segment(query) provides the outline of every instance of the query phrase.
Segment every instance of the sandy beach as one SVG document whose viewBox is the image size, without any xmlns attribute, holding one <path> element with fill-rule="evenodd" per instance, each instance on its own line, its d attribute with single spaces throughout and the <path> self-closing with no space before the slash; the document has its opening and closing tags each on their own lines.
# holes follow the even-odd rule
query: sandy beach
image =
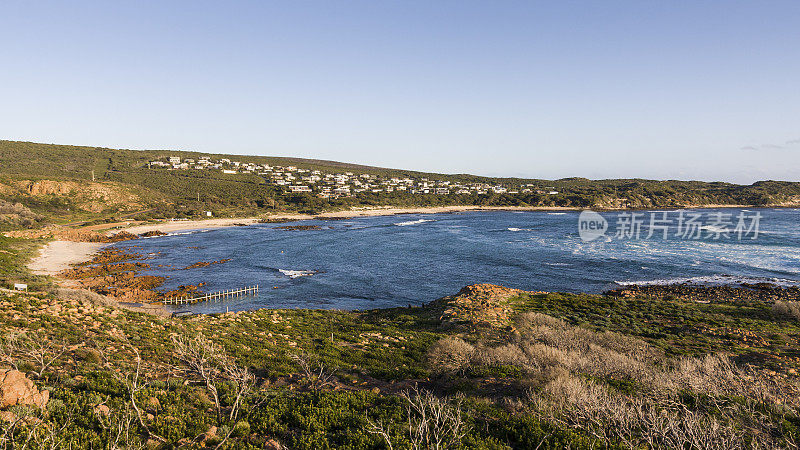
<svg viewBox="0 0 800 450">
<path fill-rule="evenodd" d="M 132 226 L 121 229 L 127 232 L 135 234 L 140 234 L 152 231 L 160 231 L 166 233 L 188 230 L 199 229 L 211 229 L 228 227 L 240 225 L 251 225 L 259 222 L 260 218 L 220 218 L 218 219 L 196 220 L 167 220 L 156 223 L 152 223 Z M 105 232 L 110 235 L 122 231 L 118 229 Z"/>
<path fill-rule="evenodd" d="M 82 242 L 78 242 L 58 240 L 46 244 L 40 251 L 39 255 L 33 258 L 28 265 L 29 268 L 34 274 L 55 276 L 60 272 L 69 268 L 71 265 L 80 263 L 90 259 L 92 255 L 108 244 L 100 243 Z"/>
<path fill-rule="evenodd" d="M 155 231 L 167 233 L 200 229 L 211 229 L 254 224 L 264 218 L 272 220 L 306 220 L 324 218 L 339 218 L 412 214 L 429 214 L 471 211 L 494 211 L 505 210 L 534 211 L 575 210 L 573 208 L 509 207 L 447 206 L 440 207 L 427 207 L 405 208 L 383 207 L 356 209 L 330 212 L 314 215 L 293 213 L 273 214 L 263 217 L 239 218 L 218 218 L 202 220 L 166 220 L 155 223 L 137 224 L 121 229 L 130 233 L 139 234 Z M 38 256 L 32 259 L 28 266 L 35 274 L 54 276 L 72 265 L 87 261 L 98 251 L 108 244 L 62 240 L 56 240 L 45 245 Z M 122 231 L 119 229 L 105 231 L 109 235 Z"/>
</svg>

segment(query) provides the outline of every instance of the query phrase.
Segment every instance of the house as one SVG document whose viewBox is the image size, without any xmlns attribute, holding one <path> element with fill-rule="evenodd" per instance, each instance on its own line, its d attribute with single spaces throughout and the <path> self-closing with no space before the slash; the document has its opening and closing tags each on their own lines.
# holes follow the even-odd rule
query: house
<svg viewBox="0 0 800 450">
<path fill-rule="evenodd" d="M 19 291 L 27 291 L 28 289 L 28 285 L 23 283 L 15 283 L 14 286 L 14 290 Z"/>
<path fill-rule="evenodd" d="M 170 164 L 176 165 L 181 163 L 181 158 L 176 156 L 170 156 L 168 159 Z"/>
<path fill-rule="evenodd" d="M 224 169 L 223 168 L 222 173 L 227 174 L 236 174 L 237 172 L 236 170 L 232 170 Z"/>
<path fill-rule="evenodd" d="M 289 188 L 293 193 L 304 192 L 312 192 L 312 191 L 311 187 L 304 185 L 290 185 Z"/>
<path fill-rule="evenodd" d="M 333 190 L 333 193 L 337 195 L 350 195 L 350 190 L 349 186 L 341 186 L 343 187 L 338 187 Z"/>
</svg>

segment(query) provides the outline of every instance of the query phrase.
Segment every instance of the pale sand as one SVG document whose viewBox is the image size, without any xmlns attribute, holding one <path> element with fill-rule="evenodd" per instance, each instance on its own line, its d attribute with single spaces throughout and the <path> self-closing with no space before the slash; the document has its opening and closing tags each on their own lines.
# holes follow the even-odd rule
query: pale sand
<svg viewBox="0 0 800 450">
<path fill-rule="evenodd" d="M 179 220 L 171 221 L 167 220 L 152 224 L 136 225 L 126 228 L 109 231 L 105 234 L 114 234 L 123 230 L 130 233 L 136 234 L 140 234 L 152 231 L 160 231 L 166 233 L 189 230 L 200 229 L 211 229 L 235 226 L 240 224 L 249 225 L 259 222 L 259 218 L 224 218 L 222 219 L 194 220 Z"/>
<path fill-rule="evenodd" d="M 45 245 L 40 251 L 40 254 L 29 262 L 28 267 L 34 274 L 53 276 L 60 287 L 67 290 L 62 292 L 70 292 L 73 297 L 78 293 L 84 298 L 110 306 L 167 317 L 172 314 L 161 305 L 135 304 L 118 303 L 115 299 L 92 292 L 82 288 L 75 281 L 62 278 L 57 276 L 62 271 L 68 269 L 73 265 L 90 260 L 92 255 L 108 244 L 67 241 L 53 241 Z"/>
<path fill-rule="evenodd" d="M 87 261 L 98 251 L 107 244 L 99 243 L 64 241 L 52 241 L 47 244 L 40 250 L 40 254 L 34 258 L 29 262 L 28 267 L 34 274 L 55 276 L 60 272 L 64 270 L 69 269 L 71 265 Z"/>
</svg>

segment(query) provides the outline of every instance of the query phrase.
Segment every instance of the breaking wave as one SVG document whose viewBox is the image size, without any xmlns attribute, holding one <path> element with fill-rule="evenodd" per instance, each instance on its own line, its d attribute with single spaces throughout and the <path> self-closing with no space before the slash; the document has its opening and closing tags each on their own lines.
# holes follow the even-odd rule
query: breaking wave
<svg viewBox="0 0 800 450">
<path fill-rule="evenodd" d="M 279 272 L 287 276 L 292 279 L 302 277 L 311 276 L 319 272 L 310 270 L 292 270 L 278 269 Z"/>
<path fill-rule="evenodd" d="M 428 219 L 419 219 L 417 220 L 409 221 L 394 223 L 395 226 L 406 226 L 419 224 L 427 222 L 431 222 L 434 220 Z"/>
<path fill-rule="evenodd" d="M 637 281 L 613 281 L 620 286 L 643 286 L 664 285 L 689 284 L 703 286 L 719 286 L 749 284 L 762 283 L 768 283 L 785 287 L 800 286 L 800 282 L 792 280 L 777 278 L 740 276 L 720 274 L 722 275 L 714 275 L 690 277 L 679 277 Z"/>
</svg>

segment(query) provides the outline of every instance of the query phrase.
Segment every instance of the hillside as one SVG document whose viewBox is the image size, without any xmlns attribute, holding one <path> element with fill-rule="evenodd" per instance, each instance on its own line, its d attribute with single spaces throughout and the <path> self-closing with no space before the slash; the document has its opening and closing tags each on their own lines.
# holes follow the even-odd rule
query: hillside
<svg viewBox="0 0 800 450">
<path fill-rule="evenodd" d="M 660 181 L 638 179 L 594 180 L 575 178 L 548 180 L 509 178 L 491 178 L 462 174 L 438 174 L 372 167 L 329 161 L 295 158 L 227 155 L 165 150 L 128 150 L 70 146 L 0 140 L 0 227 L 34 226 L 46 221 L 108 219 L 135 216 L 139 218 L 174 217 L 196 217 L 210 210 L 214 216 L 258 215 L 278 211 L 318 212 L 356 207 L 393 206 L 431 206 L 454 205 L 598 208 L 640 208 L 715 205 L 794 206 L 800 204 L 800 183 L 765 181 L 746 186 L 720 182 Z M 173 157 L 182 165 L 166 162 Z M 195 165 L 202 160 L 208 165 Z"/>
<path fill-rule="evenodd" d="M 476 285 L 418 307 L 363 311 L 268 309 L 180 318 L 147 314 L 103 295 L 126 289 L 142 290 L 159 280 L 135 273 L 147 263 L 121 253 L 100 252 L 95 260 L 62 273 L 59 287 L 53 278 L 32 274 L 25 265 L 45 240 L 0 235 L 0 284 L 28 283 L 30 293 L 0 289 L 0 448 L 250 449 L 565 448 L 796 448 L 800 443 L 800 353 L 800 292 L 795 288 L 755 287 L 698 288 L 632 287 L 603 295 L 530 292 L 487 284 Z M 0 225 L 6 229 L 43 227 L 49 222 L 95 222 L 129 217 L 190 216 L 202 213 L 249 215 L 281 210 L 330 209 L 383 204 L 476 204 L 621 206 L 644 206 L 721 203 L 783 204 L 800 196 L 796 183 L 762 182 L 747 187 L 723 183 L 632 180 L 501 180 L 462 175 L 423 174 L 308 160 L 240 157 L 164 151 L 147 152 L 44 145 L 0 141 Z M 376 177 L 425 178 L 469 186 L 486 184 L 520 192 L 478 194 L 388 192 L 321 198 L 318 191 L 293 195 L 269 176 L 226 163 L 218 169 L 147 168 L 170 157 L 200 160 L 201 156 L 276 167 L 291 164 L 313 173 L 359 171 Z M 98 236 L 91 228 L 47 226 L 79 234 Z M 43 230 L 22 230 L 34 236 Z"/>
<path fill-rule="evenodd" d="M 750 295 L 734 300 L 719 299 L 703 303 L 670 295 L 641 293 L 624 297 L 526 292 L 480 284 L 423 307 L 368 311 L 263 310 L 180 319 L 154 317 L 113 308 L 96 294 L 67 289 L 27 294 L 0 292 L 0 364 L 0 448 L 14 448 L 27 440 L 32 448 L 174 448 L 360 449 L 401 448 L 727 448 L 794 448 L 798 443 L 797 349 L 800 323 L 790 310 L 797 302 L 775 302 Z M 3 394 L 3 373 L 26 394 L 13 398 Z"/>
</svg>

